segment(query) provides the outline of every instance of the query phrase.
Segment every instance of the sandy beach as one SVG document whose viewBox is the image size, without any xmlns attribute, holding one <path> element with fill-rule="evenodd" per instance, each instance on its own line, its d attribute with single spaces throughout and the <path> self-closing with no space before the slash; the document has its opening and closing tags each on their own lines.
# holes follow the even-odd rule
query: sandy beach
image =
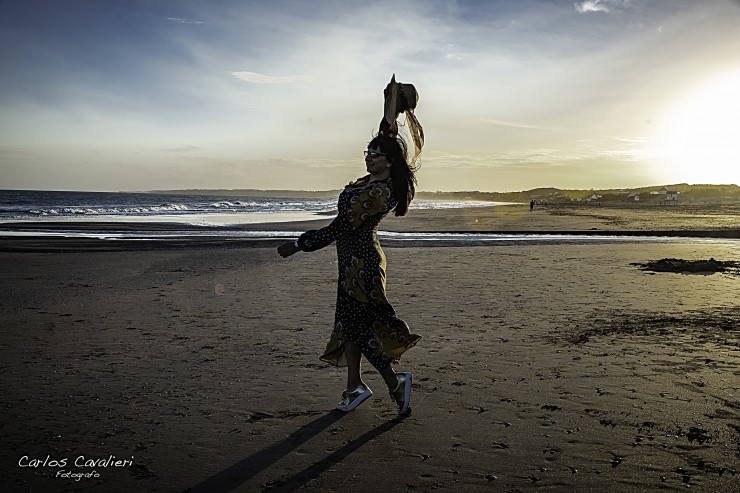
<svg viewBox="0 0 740 493">
<path fill-rule="evenodd" d="M 404 356 L 399 369 L 414 372 L 411 416 L 400 420 L 379 376 L 365 363 L 364 378 L 376 394 L 349 415 L 333 411 L 345 384 L 345 372 L 318 361 L 332 327 L 336 285 L 336 257 L 333 247 L 281 259 L 274 249 L 280 240 L 136 244 L 61 238 L 0 238 L 0 270 L 5 285 L 0 309 L 3 397 L 1 435 L 2 491 L 83 492 L 491 491 L 624 492 L 665 491 L 733 492 L 740 481 L 740 271 L 684 273 L 646 271 L 636 264 L 664 258 L 740 261 L 738 210 L 731 208 L 679 209 L 529 208 L 521 207 L 419 212 L 406 218 L 387 218 L 381 226 L 388 231 L 681 232 L 685 239 L 498 243 L 488 245 L 391 242 L 386 246 L 389 299 L 399 315 L 424 339 Z M 279 231 L 297 231 L 320 226 L 321 222 L 277 225 Z"/>
</svg>

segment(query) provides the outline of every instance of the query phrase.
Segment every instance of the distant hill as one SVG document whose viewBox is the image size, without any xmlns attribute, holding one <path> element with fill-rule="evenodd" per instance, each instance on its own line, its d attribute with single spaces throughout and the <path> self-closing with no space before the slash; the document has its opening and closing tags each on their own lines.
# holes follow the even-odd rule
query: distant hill
<svg viewBox="0 0 740 493">
<path fill-rule="evenodd" d="M 735 201 L 740 200 L 740 185 L 704 185 L 672 184 L 630 189 L 575 189 L 539 188 L 517 192 L 480 192 L 474 191 L 452 192 L 418 192 L 417 197 L 422 199 L 441 200 L 447 199 L 458 200 L 475 200 L 505 202 L 529 202 L 530 200 L 543 201 L 550 203 L 582 201 L 596 195 L 604 201 L 620 202 L 635 201 L 635 195 L 639 195 L 642 201 L 658 200 L 665 195 L 659 192 L 664 189 L 670 191 L 679 192 L 679 202 L 696 201 L 710 201 L 728 199 Z"/>
<path fill-rule="evenodd" d="M 577 189 L 539 188 L 515 192 L 482 192 L 478 191 L 434 192 L 417 192 L 416 198 L 430 200 L 449 200 L 462 201 L 466 200 L 527 203 L 531 200 L 544 201 L 551 203 L 585 200 L 594 195 L 601 197 L 605 201 L 634 201 L 634 195 L 639 194 L 643 200 L 654 198 L 661 189 L 678 192 L 680 202 L 694 201 L 731 200 L 740 200 L 740 185 L 690 185 L 684 183 L 627 189 Z M 279 197 L 284 198 L 298 197 L 305 198 L 319 198 L 336 197 L 341 190 L 311 191 L 242 189 L 185 189 L 183 190 L 157 190 L 150 193 L 225 196 Z"/>
</svg>

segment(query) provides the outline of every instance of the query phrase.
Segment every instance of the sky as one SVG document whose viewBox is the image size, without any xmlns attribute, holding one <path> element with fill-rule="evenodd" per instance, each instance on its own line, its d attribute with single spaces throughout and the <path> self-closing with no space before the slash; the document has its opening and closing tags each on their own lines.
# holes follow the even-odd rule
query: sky
<svg viewBox="0 0 740 493">
<path fill-rule="evenodd" d="M 419 191 L 518 191 L 541 187 L 591 189 L 624 188 L 681 183 L 740 184 L 740 0 L 394 0 L 390 1 L 110 0 L 0 0 L 0 189 L 132 191 L 163 189 L 278 189 L 335 190 L 365 173 L 363 154 L 383 114 L 383 90 L 393 73 L 400 82 L 415 84 L 420 96 L 416 113 L 427 138 L 419 163 Z"/>
</svg>

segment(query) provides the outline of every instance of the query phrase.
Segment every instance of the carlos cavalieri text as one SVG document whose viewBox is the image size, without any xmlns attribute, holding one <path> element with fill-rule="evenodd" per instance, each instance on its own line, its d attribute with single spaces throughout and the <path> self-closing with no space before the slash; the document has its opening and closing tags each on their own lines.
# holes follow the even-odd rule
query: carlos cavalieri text
<svg viewBox="0 0 740 493">
<path fill-rule="evenodd" d="M 135 463 L 133 454 L 130 459 L 120 459 L 113 455 L 106 457 L 93 458 L 80 455 L 71 461 L 66 457 L 58 459 L 52 459 L 49 454 L 43 459 L 33 459 L 25 455 L 18 460 L 18 466 L 22 467 L 37 468 L 41 467 L 58 468 L 75 467 L 88 470 L 95 469 L 104 469 L 110 467 L 130 467 Z M 57 471 L 57 477 L 73 477 L 78 481 L 82 476 L 87 477 L 97 477 L 100 475 L 94 470 L 88 473 L 73 474 L 71 471 Z"/>
<path fill-rule="evenodd" d="M 78 456 L 73 462 L 69 462 L 68 458 L 53 459 L 49 455 L 44 459 L 32 459 L 25 455 L 19 459 L 18 464 L 21 467 L 30 467 L 34 468 L 43 467 L 48 467 L 53 468 L 62 467 L 62 468 L 73 465 L 80 468 L 89 468 L 128 467 L 133 465 L 133 456 L 129 459 L 117 459 L 115 455 L 110 455 L 106 458 L 87 458 L 83 455 Z"/>
</svg>

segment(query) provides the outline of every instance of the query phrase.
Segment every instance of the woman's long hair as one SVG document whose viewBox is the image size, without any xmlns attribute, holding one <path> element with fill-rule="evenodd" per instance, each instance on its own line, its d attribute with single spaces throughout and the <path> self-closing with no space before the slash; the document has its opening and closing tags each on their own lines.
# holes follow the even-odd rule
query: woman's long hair
<svg viewBox="0 0 740 493">
<path fill-rule="evenodd" d="M 393 193 L 397 203 L 395 210 L 395 216 L 405 216 L 409 205 L 415 194 L 415 189 L 417 184 L 416 173 L 419 167 L 408 162 L 408 150 L 407 145 L 403 139 L 399 136 L 390 136 L 383 134 L 379 134 L 368 143 L 368 148 L 379 148 L 391 164 L 390 171 L 393 184 Z"/>
</svg>

